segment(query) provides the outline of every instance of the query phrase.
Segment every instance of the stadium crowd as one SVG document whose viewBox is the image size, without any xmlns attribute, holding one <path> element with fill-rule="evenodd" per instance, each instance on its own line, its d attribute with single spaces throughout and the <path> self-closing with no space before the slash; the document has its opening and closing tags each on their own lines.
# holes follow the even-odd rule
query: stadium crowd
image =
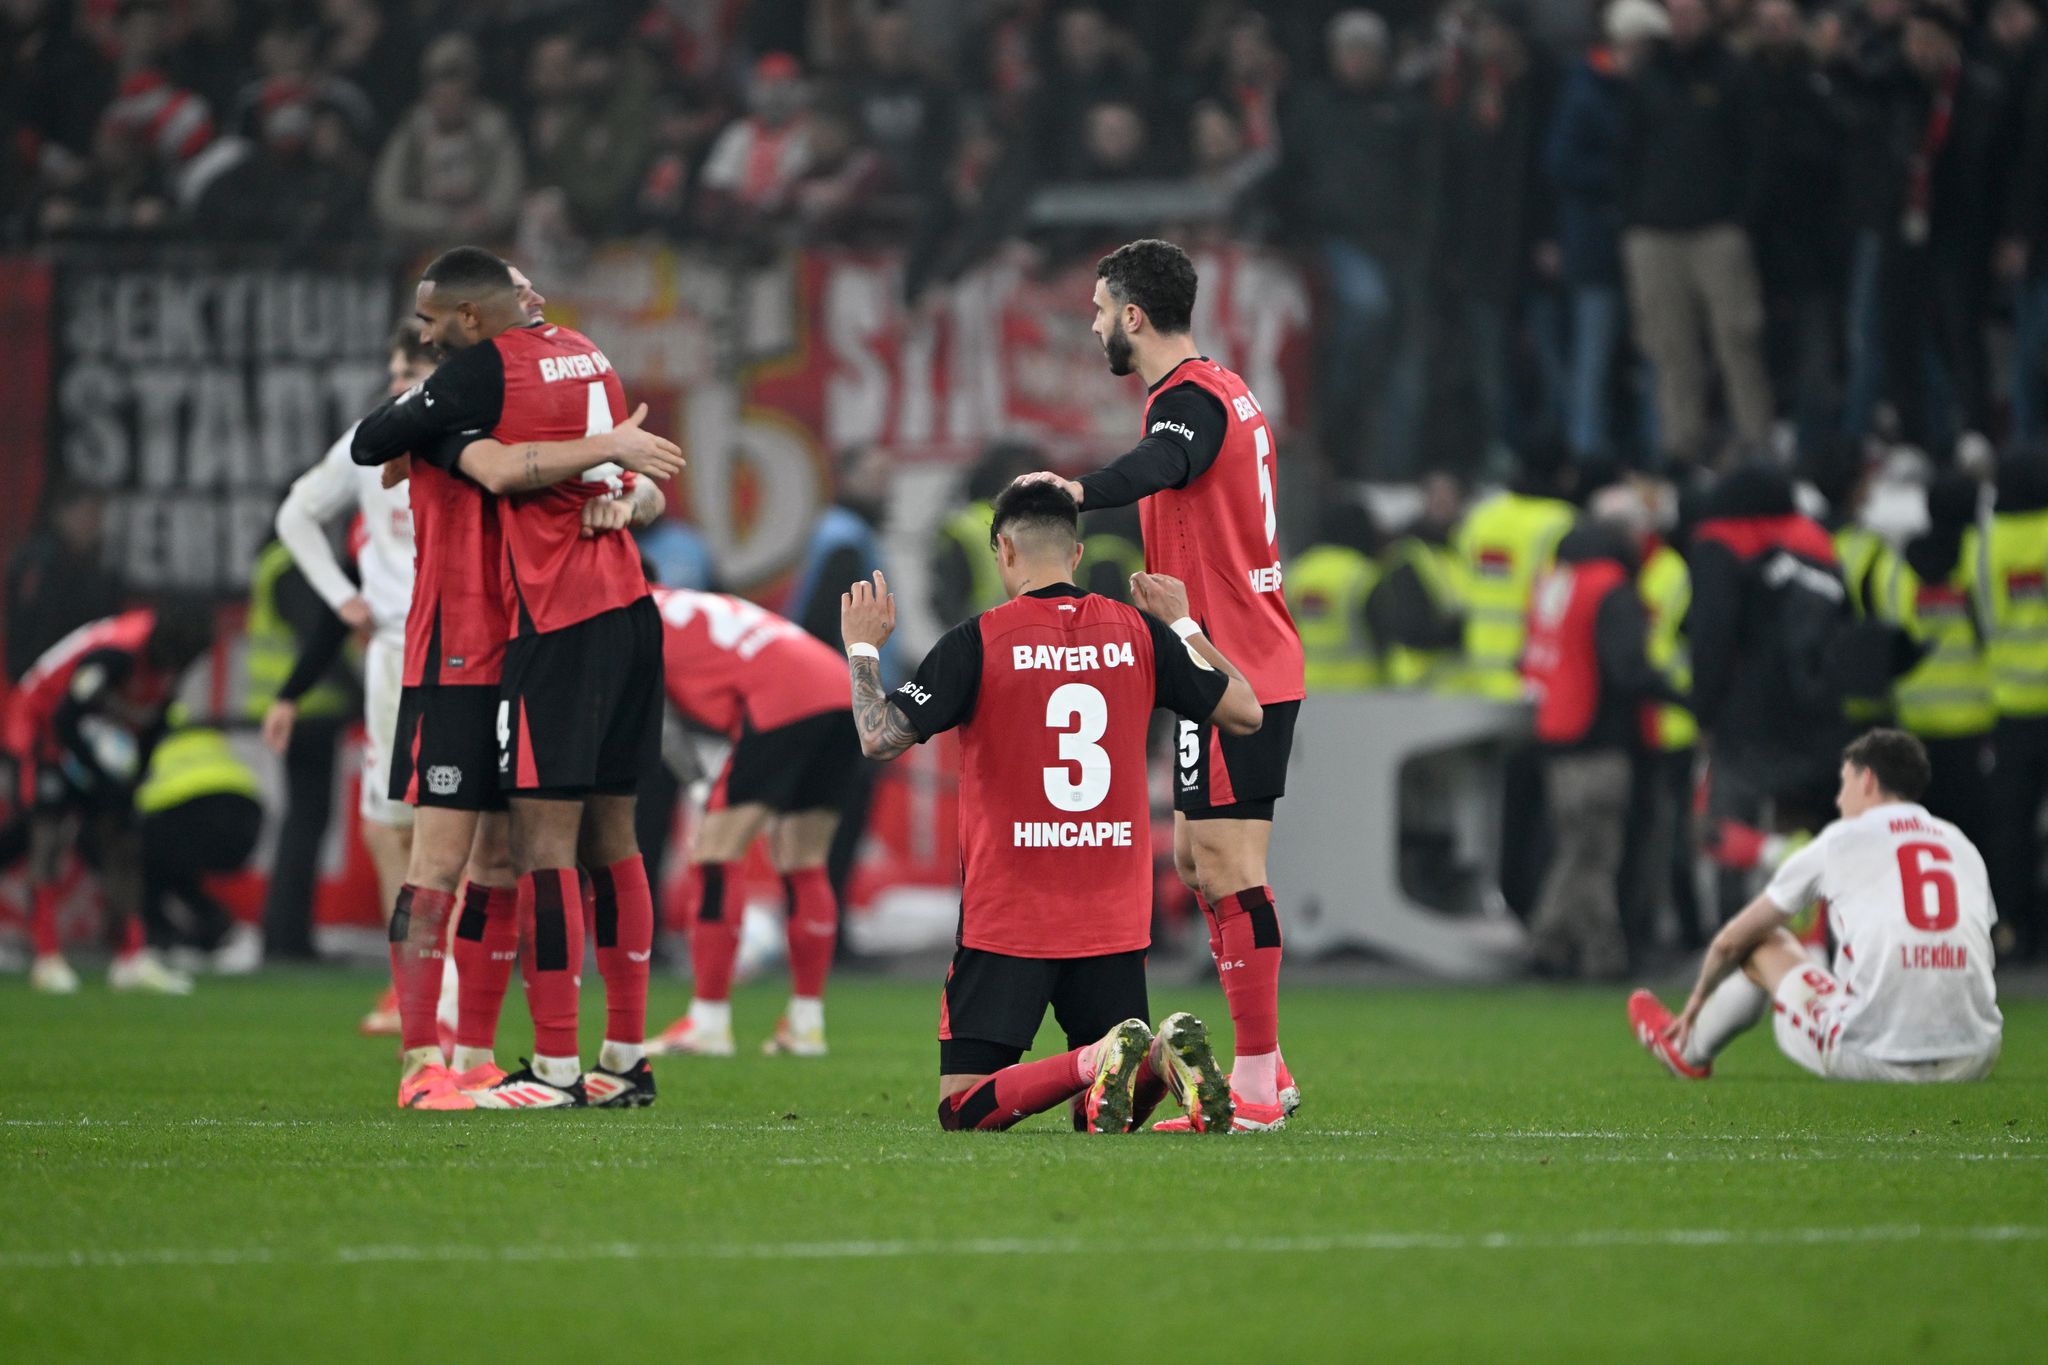
<svg viewBox="0 0 2048 1365">
<path fill-rule="evenodd" d="M 1945 459 L 1960 439 L 2038 438 L 2048 420 L 2048 75 L 2039 0 L 1860 0 L 1804 7 L 1782 0 L 1613 0 L 1606 4 L 1402 0 L 1371 9 L 1318 0 L 1186 3 L 537 0 L 7 0 L 0 21 L 0 230 L 8 241 L 171 235 L 304 246 L 359 240 L 366 220 L 396 254 L 464 238 L 507 243 L 539 273 L 603 240 L 648 233 L 754 256 L 793 243 L 907 242 L 909 299 L 999 251 L 1028 264 L 1094 247 L 1112 228 L 1269 243 L 1297 254 L 1321 282 L 1318 442 L 1340 473 L 1397 478 L 1440 467 L 1496 475 L 1524 440 L 1556 435 L 1581 461 L 1699 462 L 1731 446 L 1799 446 L 1884 430 Z"/>
</svg>

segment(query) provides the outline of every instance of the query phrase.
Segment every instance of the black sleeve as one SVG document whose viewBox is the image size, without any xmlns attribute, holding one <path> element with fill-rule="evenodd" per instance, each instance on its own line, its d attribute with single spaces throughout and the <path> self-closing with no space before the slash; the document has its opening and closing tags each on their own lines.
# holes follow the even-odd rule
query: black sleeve
<svg viewBox="0 0 2048 1365">
<path fill-rule="evenodd" d="M 889 701 L 901 712 L 922 741 L 966 722 L 973 712 L 982 670 L 982 646 L 978 616 L 958 624 L 941 637 L 922 661 L 912 679 L 889 695 Z"/>
<path fill-rule="evenodd" d="M 801 604 L 801 613 L 796 620 L 809 634 L 837 649 L 843 649 L 839 611 L 841 595 L 856 581 L 867 577 L 866 564 L 858 549 L 848 544 L 828 554 L 812 579 L 812 598 Z"/>
<path fill-rule="evenodd" d="M 1442 610 L 1412 565 L 1404 562 L 1390 571 L 1367 599 L 1367 617 L 1373 638 L 1381 647 L 1394 646 L 1430 651 L 1458 649 L 1463 641 L 1463 617 Z"/>
<path fill-rule="evenodd" d="M 1641 700 L 1656 700 L 1683 705 L 1686 699 L 1649 660 L 1647 654 L 1647 617 L 1634 583 L 1629 581 L 1611 590 L 1600 604 L 1595 617 L 1595 645 L 1603 686 L 1620 696 Z"/>
<path fill-rule="evenodd" d="M 491 430 L 502 416 L 504 393 L 503 355 L 495 345 L 487 342 L 468 347 L 448 359 L 422 384 L 379 406 L 358 425 L 352 443 L 351 456 L 358 465 L 379 465 L 413 452 L 432 459 L 443 448 L 442 438 L 458 433 Z"/>
<path fill-rule="evenodd" d="M 1125 506 L 1166 488 L 1180 488 L 1209 469 L 1217 457 L 1228 425 L 1221 400 L 1199 386 L 1184 382 L 1160 394 L 1151 404 L 1145 437 L 1139 444 L 1103 468 L 1081 477 L 1085 507 L 1093 509 Z"/>
<path fill-rule="evenodd" d="M 347 628 L 338 615 L 328 611 L 324 619 L 314 622 L 309 629 L 296 632 L 301 648 L 290 673 L 279 689 L 277 700 L 295 703 L 324 678 L 339 657 L 348 634 Z"/>
<path fill-rule="evenodd" d="M 1703 727 L 1713 727 L 1733 681 L 1733 669 L 1739 650 L 1738 629 L 1742 591 L 1741 566 L 1731 551 L 1722 545 L 1710 542 L 1696 545 L 1688 559 L 1693 588 L 1685 626 L 1693 668 L 1692 706 Z"/>
<path fill-rule="evenodd" d="M 1199 724 L 1207 724 L 1228 688 L 1229 678 L 1195 656 L 1169 626 L 1141 612 L 1151 634 L 1154 657 L 1155 703 Z"/>
<path fill-rule="evenodd" d="M 101 770 L 91 747 L 82 741 L 78 725 L 84 717 L 97 711 L 103 698 L 123 684 L 133 672 L 136 662 L 134 656 L 122 650 L 108 648 L 93 651 L 79 660 L 65 694 L 52 716 L 52 726 L 62 749 L 84 764 L 99 782 L 113 782 L 112 777 Z"/>
</svg>

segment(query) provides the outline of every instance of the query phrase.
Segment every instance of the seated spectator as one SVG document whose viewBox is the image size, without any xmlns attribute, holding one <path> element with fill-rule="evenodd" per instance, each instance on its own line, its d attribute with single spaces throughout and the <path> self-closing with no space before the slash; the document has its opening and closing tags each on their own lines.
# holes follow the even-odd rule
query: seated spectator
<svg viewBox="0 0 2048 1365">
<path fill-rule="evenodd" d="M 1246 148 L 1269 155 L 1278 154 L 1280 134 L 1278 111 L 1279 92 L 1287 74 L 1287 61 L 1275 44 L 1267 18 L 1255 12 L 1245 12 L 1232 21 L 1226 34 L 1222 63 L 1211 95 L 1234 112 Z"/>
<path fill-rule="evenodd" d="M 215 179 L 194 209 L 195 224 L 206 234 L 232 240 L 273 242 L 289 246 L 343 241 L 360 232 L 366 214 L 368 169 L 357 141 L 355 120 L 341 110 L 315 101 L 309 88 L 274 81 L 258 121 L 259 149 Z"/>
<path fill-rule="evenodd" d="M 748 91 L 749 112 L 729 125 L 717 137 L 699 176 L 700 216 L 712 233 L 740 240 L 765 223 L 787 218 L 791 191 L 809 164 L 809 124 L 806 114 L 807 96 L 798 62 L 786 53 L 770 53 L 757 62 Z"/>
<path fill-rule="evenodd" d="M 119 47 L 115 96 L 101 119 L 138 142 L 141 151 L 176 203 L 184 207 L 195 201 L 209 177 L 238 155 L 238 147 L 216 141 L 215 113 L 202 95 L 175 82 L 167 71 L 171 21 L 166 7 L 151 0 L 134 0 L 120 9 L 117 31 Z"/>
<path fill-rule="evenodd" d="M 406 245 L 422 246 L 462 239 L 498 239 L 510 233 L 526 179 L 515 133 L 503 112 L 477 95 L 478 59 L 474 43 L 464 35 L 449 34 L 429 45 L 422 66 L 426 93 L 386 143 L 376 166 L 373 195 L 374 212 L 385 231 Z"/>
<path fill-rule="evenodd" d="M 807 165 L 791 189 L 791 205 L 803 241 L 851 244 L 863 240 L 892 216 L 884 194 L 891 178 L 887 166 L 875 150 L 861 143 L 858 113 L 845 107 L 827 107 L 812 117 L 809 126 Z"/>
<path fill-rule="evenodd" d="M 100 116 L 112 91 L 113 72 L 101 55 L 73 29 L 71 7 L 56 0 L 13 0 L 0 11 L 0 127 L 8 131 L 12 149 L 26 163 L 25 170 L 48 189 L 62 193 L 76 188 L 87 175 Z"/>
<path fill-rule="evenodd" d="M 417 50 L 417 37 L 406 28 L 396 6 L 373 0 L 320 0 L 316 64 L 319 71 L 362 90 L 372 106 L 380 127 L 395 124 L 415 95 L 414 74 L 409 54 Z"/>
<path fill-rule="evenodd" d="M 565 229 L 581 237 L 606 233 L 616 225 L 625 198 L 646 155 L 652 96 L 643 68 L 622 63 L 595 44 L 580 43 L 572 33 L 556 33 L 543 38 L 532 50 L 526 76 L 527 146 L 533 193 L 554 199 L 553 210 L 565 216 Z"/>
<path fill-rule="evenodd" d="M 912 17 L 904 5 L 892 3 L 878 8 L 864 28 L 865 65 L 849 84 L 864 141 L 883 159 L 895 184 L 921 193 L 930 191 L 943 173 L 953 134 L 952 92 L 918 66 Z"/>
<path fill-rule="evenodd" d="M 1086 110 L 1081 158 L 1076 166 L 1076 179 L 1091 181 L 1139 179 L 1157 171 L 1149 156 L 1149 132 L 1143 114 L 1129 102 L 1104 100 Z"/>
<path fill-rule="evenodd" d="M 45 196 L 38 211 L 38 228 L 43 235 L 115 235 L 159 232 L 168 228 L 176 217 L 173 190 L 151 149 L 145 129 L 134 127 L 126 117 L 105 118 L 94 138 L 91 158 L 82 177 L 68 189 Z"/>
<path fill-rule="evenodd" d="M 648 147 L 625 211 L 626 221 L 636 228 L 660 230 L 679 237 L 694 219 L 693 191 L 699 164 L 718 129 L 717 108 L 685 87 L 671 87 L 657 92 L 652 98 Z"/>
<path fill-rule="evenodd" d="M 1143 60 L 1123 32 L 1112 27 L 1099 8 L 1083 3 L 1064 10 L 1056 21 L 1054 59 L 1033 104 L 1031 144 L 1049 177 L 1084 178 L 1089 167 L 1085 129 L 1090 111 L 1104 103 L 1119 103 L 1135 112 L 1149 96 Z"/>
<path fill-rule="evenodd" d="M 962 125 L 939 195 L 918 217 L 916 235 L 907 254 L 904 282 L 905 299 L 922 308 L 933 298 L 932 286 L 950 282 L 979 263 L 1016 232 L 1035 187 L 1033 172 L 1034 157 L 988 115 L 971 110 Z"/>
<path fill-rule="evenodd" d="M 1196 104 L 1190 116 L 1189 142 L 1194 182 L 1215 199 L 1215 226 L 1239 239 L 1263 237 L 1271 225 L 1268 207 L 1249 192 L 1262 183 L 1278 163 L 1275 146 L 1255 147 L 1248 144 L 1246 129 L 1235 107 L 1207 98 Z"/>
</svg>

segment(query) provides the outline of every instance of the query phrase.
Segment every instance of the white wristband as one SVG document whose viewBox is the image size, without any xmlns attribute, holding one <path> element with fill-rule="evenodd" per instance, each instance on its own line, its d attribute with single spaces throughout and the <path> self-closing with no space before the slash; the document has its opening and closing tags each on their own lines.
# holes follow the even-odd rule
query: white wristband
<svg viewBox="0 0 2048 1365">
<path fill-rule="evenodd" d="M 849 658 L 862 657 L 879 661 L 879 652 L 876 646 L 863 642 L 857 642 L 846 646 L 846 652 Z"/>
<path fill-rule="evenodd" d="M 1200 625 L 1190 617 L 1184 616 L 1171 623 L 1170 628 L 1182 641 L 1187 641 L 1192 636 L 1203 633 Z"/>
</svg>

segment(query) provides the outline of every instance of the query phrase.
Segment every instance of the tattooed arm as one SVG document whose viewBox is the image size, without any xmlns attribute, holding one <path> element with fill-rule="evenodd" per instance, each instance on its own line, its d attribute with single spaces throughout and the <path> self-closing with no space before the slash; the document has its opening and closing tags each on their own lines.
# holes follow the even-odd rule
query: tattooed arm
<svg viewBox="0 0 2048 1365">
<path fill-rule="evenodd" d="M 889 702 L 881 677 L 879 660 L 856 655 L 850 659 L 854 716 L 863 751 L 870 758 L 885 761 L 898 757 L 919 742 L 920 737 L 901 711 Z"/>
<path fill-rule="evenodd" d="M 461 448 L 459 469 L 488 491 L 499 495 L 530 492 L 579 476 L 589 467 L 610 462 L 652 479 L 669 479 L 685 465 L 678 447 L 666 439 L 641 429 L 648 409 L 644 403 L 614 430 L 575 440 L 555 442 L 525 442 L 510 446 L 489 438 L 472 440 Z"/>
</svg>

